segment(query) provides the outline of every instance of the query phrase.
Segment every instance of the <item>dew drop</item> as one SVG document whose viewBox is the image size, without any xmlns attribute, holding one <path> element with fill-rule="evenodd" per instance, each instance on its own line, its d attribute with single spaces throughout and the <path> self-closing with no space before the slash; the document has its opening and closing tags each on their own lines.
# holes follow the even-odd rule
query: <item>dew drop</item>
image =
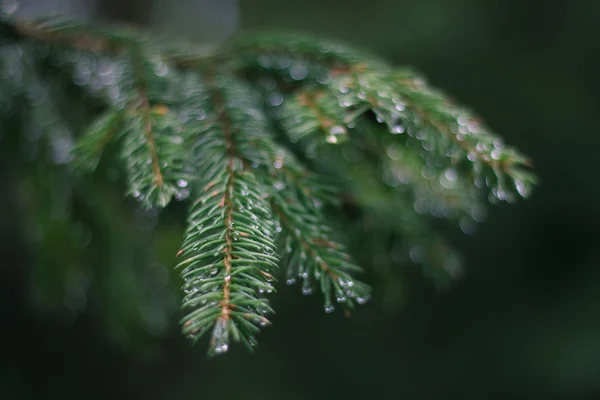
<svg viewBox="0 0 600 400">
<path fill-rule="evenodd" d="M 187 181 L 183 179 L 178 179 L 176 183 L 178 187 L 184 188 L 188 186 L 188 181 Z"/>
<path fill-rule="evenodd" d="M 222 344 L 219 346 L 215 347 L 215 353 L 217 354 L 221 354 L 227 352 L 228 348 L 228 345 L 226 344 Z"/>
<path fill-rule="evenodd" d="M 518 180 L 516 181 L 515 182 L 515 186 L 519 194 L 524 198 L 529 196 L 530 192 L 529 190 L 524 183 Z"/>
<path fill-rule="evenodd" d="M 410 258 L 411 258 L 413 262 L 418 263 L 419 263 L 423 260 L 424 252 L 422 248 L 418 246 L 413 246 L 409 251 Z"/>
<path fill-rule="evenodd" d="M 457 123 L 461 126 L 467 126 L 469 122 L 469 120 L 468 116 L 464 115 L 459 115 L 457 119 Z"/>
<path fill-rule="evenodd" d="M 471 218 L 467 217 L 463 217 L 460 221 L 459 224 L 461 229 L 464 233 L 469 235 L 474 233 L 477 227 L 477 223 Z"/>
<path fill-rule="evenodd" d="M 283 102 L 283 98 L 282 94 L 281 94 L 277 92 L 271 94 L 268 100 L 268 101 L 270 105 L 275 107 L 280 106 Z"/>
<path fill-rule="evenodd" d="M 17 11 L 17 10 L 19 6 L 18 2 L 15 0 L 6 0 L 1 4 L 0 5 L 0 10 L 7 15 L 10 15 Z"/>
<path fill-rule="evenodd" d="M 265 68 L 269 68 L 272 67 L 273 63 L 273 60 L 271 56 L 267 55 L 260 55 L 258 59 L 259 64 L 263 67 Z"/>
<path fill-rule="evenodd" d="M 290 72 L 290 76 L 295 80 L 301 80 L 305 79 L 308 73 L 308 68 L 304 65 L 300 64 L 296 64 L 291 67 Z"/>
<path fill-rule="evenodd" d="M 331 313 L 335 311 L 335 307 L 332 305 L 326 305 L 324 308 L 325 312 L 327 313 Z"/>
<path fill-rule="evenodd" d="M 405 109 L 405 104 L 401 102 L 397 102 L 395 105 L 395 108 L 399 111 L 404 111 Z"/>
<path fill-rule="evenodd" d="M 292 285 L 296 283 L 296 279 L 292 278 L 288 279 L 286 281 L 287 286 L 288 285 Z"/>
<path fill-rule="evenodd" d="M 444 176 L 451 182 L 455 182 L 458 177 L 458 174 L 455 169 L 451 168 L 450 168 L 445 171 L 444 172 Z"/>
<path fill-rule="evenodd" d="M 391 131 L 392 134 L 401 134 L 405 132 L 405 130 L 404 126 L 399 124 L 399 125 L 394 126 Z"/>
<path fill-rule="evenodd" d="M 342 135 L 347 133 L 347 131 L 345 127 L 340 125 L 333 125 L 330 129 L 330 134 L 333 135 Z"/>
</svg>

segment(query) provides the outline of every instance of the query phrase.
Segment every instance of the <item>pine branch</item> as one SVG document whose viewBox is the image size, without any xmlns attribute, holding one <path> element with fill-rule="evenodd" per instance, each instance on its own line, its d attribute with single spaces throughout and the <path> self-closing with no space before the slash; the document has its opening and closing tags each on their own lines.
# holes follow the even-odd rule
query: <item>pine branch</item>
<svg viewBox="0 0 600 400">
<path fill-rule="evenodd" d="M 325 312 L 334 312 L 334 301 L 341 304 L 347 309 L 353 309 L 353 300 L 363 305 L 369 298 L 370 287 L 357 280 L 354 275 L 362 272 L 362 268 L 354 264 L 350 256 L 343 245 L 333 240 L 333 233 L 322 211 L 323 205 L 336 203 L 337 194 L 332 188 L 322 184 L 317 177 L 305 169 L 286 151 L 273 143 L 265 141 L 262 146 L 271 156 L 274 168 L 270 172 L 268 180 L 271 188 L 271 203 L 278 220 L 285 258 L 284 263 L 287 267 L 287 284 L 294 284 L 297 278 L 302 279 L 302 294 L 311 295 L 315 281 L 325 296 Z"/>
<path fill-rule="evenodd" d="M 75 171 L 88 172 L 95 171 L 100 161 L 103 151 L 108 144 L 115 136 L 122 122 L 122 117 L 120 113 L 109 110 L 93 122 L 86 132 L 81 136 L 77 145 L 72 152 L 74 159 L 72 164 Z"/>
<path fill-rule="evenodd" d="M 107 108 L 88 128 L 73 151 L 75 170 L 94 171 L 107 145 L 114 141 L 120 146 L 119 162 L 126 166 L 128 191 L 146 207 L 165 207 L 173 197 L 180 200 L 193 195 L 178 267 L 185 282 L 183 333 L 195 341 L 211 330 L 209 354 L 226 353 L 232 340 L 253 348 L 256 344 L 255 335 L 269 322 L 265 315 L 273 311 L 264 295 L 274 291 L 275 271 L 281 259 L 290 284 L 301 278 L 303 293 L 308 294 L 317 286 L 324 294 L 325 311 L 330 313 L 338 302 L 348 310 L 370 298 L 370 288 L 355 277 L 361 270 L 342 243 L 338 242 L 325 206 L 338 206 L 342 196 L 369 218 L 407 243 L 411 258 L 439 283 L 459 273 L 458 256 L 430 227 L 428 215 L 456 220 L 466 232 L 472 222 L 482 220 L 483 206 L 480 195 L 487 187 L 490 199 L 511 201 L 528 195 L 536 179 L 525 169 L 530 162 L 516 150 L 508 147 L 468 111 L 452 103 L 413 72 L 392 67 L 370 55 L 330 42 L 286 36 L 250 36 L 234 41 L 214 55 L 204 55 L 187 46 L 171 46 L 130 28 L 105 28 L 70 22 L 45 21 L 34 23 L 0 20 L 0 113 L 3 102 L 16 103 L 19 97 L 27 99 L 27 112 L 41 120 L 44 115 L 53 115 L 55 124 L 62 124 L 63 115 L 52 108 L 54 99 L 46 95 L 44 79 L 35 72 L 40 59 L 35 50 L 38 43 L 48 44 L 49 60 L 62 73 L 86 76 L 77 83 Z M 72 51 L 103 66 L 93 71 L 83 69 L 67 56 Z M 327 175 L 335 177 L 341 193 L 322 183 Z M 43 107 L 35 102 L 35 93 L 44 93 Z"/>
<path fill-rule="evenodd" d="M 184 319 L 184 333 L 196 340 L 214 325 L 210 353 L 220 353 L 228 350 L 229 335 L 251 348 L 255 345 L 254 335 L 258 330 L 253 324 L 264 326 L 270 322 L 263 315 L 272 311 L 267 300 L 261 297 L 265 293 L 271 293 L 274 289 L 270 282 L 278 260 L 274 254 L 275 244 L 269 233 L 273 226 L 272 218 L 260 194 L 253 190 L 253 175 L 243 171 L 243 164 L 236 159 L 231 163 L 223 159 L 223 170 L 220 175 L 213 177 L 191 209 L 188 228 L 180 254 L 187 258 L 177 266 L 182 269 L 182 275 L 186 281 L 184 289 L 188 294 L 184 300 L 184 308 L 195 308 Z M 253 209 L 252 214 L 247 215 L 249 209 Z"/>
<path fill-rule="evenodd" d="M 275 250 L 273 217 L 254 174 L 248 167 L 255 155 L 249 152 L 249 145 L 263 133 L 247 134 L 245 123 L 253 106 L 238 101 L 250 99 L 242 84 L 233 92 L 230 85 L 223 85 L 222 77 L 216 76 L 213 71 L 206 71 L 205 76 L 205 90 L 209 96 L 199 96 L 198 100 L 214 108 L 214 119 L 199 123 L 196 128 L 203 130 L 197 148 L 196 164 L 204 185 L 203 194 L 199 197 L 191 211 L 188 230 L 181 253 L 188 258 L 179 265 L 187 267 L 181 272 L 186 282 L 186 288 L 192 292 L 184 301 L 184 307 L 195 307 L 199 304 L 207 304 L 191 312 L 184 320 L 184 332 L 195 339 L 199 337 L 214 325 L 211 341 L 211 353 L 221 353 L 228 350 L 229 335 L 251 348 L 256 345 L 254 337 L 260 327 L 270 323 L 263 315 L 273 310 L 261 295 L 275 291 L 271 283 L 278 260 Z"/>
</svg>

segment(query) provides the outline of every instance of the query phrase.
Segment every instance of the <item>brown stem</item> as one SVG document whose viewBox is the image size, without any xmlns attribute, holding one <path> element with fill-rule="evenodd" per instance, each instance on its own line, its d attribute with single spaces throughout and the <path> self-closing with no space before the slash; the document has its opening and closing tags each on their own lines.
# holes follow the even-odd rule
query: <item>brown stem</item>
<svg viewBox="0 0 600 400">
<path fill-rule="evenodd" d="M 226 231 L 225 236 L 226 246 L 221 250 L 224 254 L 225 278 L 225 283 L 223 287 L 223 298 L 221 302 L 221 312 L 220 319 L 228 320 L 233 306 L 230 301 L 230 288 L 232 265 L 231 266 L 233 247 L 233 202 L 232 195 L 235 178 L 235 164 L 236 156 L 235 147 L 230 119 L 227 117 L 226 106 L 222 93 L 218 89 L 215 80 L 214 71 L 210 71 L 206 73 L 207 86 L 212 88 L 211 95 L 213 99 L 218 118 L 221 123 L 225 139 L 228 158 L 227 169 L 227 184 L 220 205 L 227 208 L 226 215 L 224 222 Z"/>
<path fill-rule="evenodd" d="M 154 176 L 154 181 L 157 187 L 162 187 L 164 183 L 164 179 L 161 170 L 157 151 L 157 147 L 153 131 L 150 106 L 147 94 L 147 88 L 144 79 L 139 78 L 142 74 L 140 63 L 136 56 L 134 54 L 134 73 L 138 74 L 137 87 L 140 101 L 139 106 L 142 115 L 144 132 L 146 139 L 146 143 L 151 159 L 152 168 Z"/>
</svg>

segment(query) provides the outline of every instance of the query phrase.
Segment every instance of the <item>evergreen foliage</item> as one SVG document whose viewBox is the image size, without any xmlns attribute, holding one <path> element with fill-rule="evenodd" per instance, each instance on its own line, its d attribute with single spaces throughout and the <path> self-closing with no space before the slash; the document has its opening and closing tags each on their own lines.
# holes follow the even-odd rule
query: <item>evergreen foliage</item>
<svg viewBox="0 0 600 400">
<path fill-rule="evenodd" d="M 190 208 L 177 268 L 183 279 L 184 334 L 194 340 L 210 333 L 210 354 L 224 353 L 232 340 L 253 348 L 260 328 L 270 323 L 266 316 L 273 311 L 266 296 L 274 291 L 279 266 L 284 267 L 288 285 L 300 280 L 302 293 L 322 292 L 326 313 L 338 306 L 348 311 L 370 299 L 370 287 L 359 279 L 362 270 L 353 259 L 337 226 L 340 206 L 351 207 L 364 219 L 403 237 L 412 259 L 422 265 L 426 274 L 442 284 L 460 271 L 459 259 L 447 242 L 431 228 L 430 216 L 456 221 L 466 233 L 484 217 L 484 202 L 513 201 L 530 193 L 535 179 L 527 170 L 528 160 L 487 129 L 479 119 L 431 87 L 413 70 L 395 68 L 372 56 L 326 41 L 280 35 L 247 36 L 233 41 L 214 54 L 201 55 L 188 44 L 171 45 L 127 28 L 105 28 L 55 20 L 28 23 L 2 18 L 0 30 L 0 140 L 8 141 L 15 118 L 40 124 L 54 164 L 69 166 L 56 175 L 69 182 L 74 173 L 81 183 L 104 163 L 124 169 L 126 191 L 149 212 L 166 206 L 174 199 L 187 201 Z M 75 111 L 61 109 L 49 90 L 61 74 L 68 76 L 93 110 L 80 116 L 88 128 L 73 142 L 65 115 Z M 91 186 L 79 183 L 70 189 L 83 198 L 94 195 Z M 42 65 L 52 66 L 52 76 L 42 73 Z M 110 207 L 95 199 L 90 207 Z"/>
</svg>

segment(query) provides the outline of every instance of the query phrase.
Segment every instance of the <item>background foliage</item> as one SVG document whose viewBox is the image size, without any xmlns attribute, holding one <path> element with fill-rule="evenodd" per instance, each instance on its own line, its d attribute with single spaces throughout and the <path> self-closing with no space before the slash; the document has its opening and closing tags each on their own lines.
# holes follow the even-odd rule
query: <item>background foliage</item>
<svg viewBox="0 0 600 400">
<path fill-rule="evenodd" d="M 600 270 L 598 248 L 598 180 L 594 178 L 595 154 L 600 143 L 595 122 L 599 85 L 592 51 L 598 44 L 595 33 L 600 4 L 590 1 L 488 1 L 460 0 L 339 2 L 333 1 L 290 2 L 245 0 L 241 3 L 241 29 L 273 28 L 306 31 L 362 46 L 396 64 L 415 65 L 435 85 L 452 94 L 459 101 L 473 106 L 492 128 L 534 160 L 541 183 L 531 199 L 516 205 L 491 207 L 488 219 L 472 237 L 456 233 L 453 239 L 466 256 L 467 273 L 459 283 L 442 295 L 417 278 L 404 286 L 404 306 L 383 308 L 378 298 L 348 319 L 322 313 L 320 299 L 299 296 L 296 287 L 282 287 L 272 306 L 288 311 L 273 316 L 274 326 L 261 334 L 261 350 L 255 357 L 238 351 L 206 363 L 202 347 L 192 349 L 181 339 L 175 321 L 178 315 L 152 307 L 139 335 L 126 338 L 119 331 L 107 334 L 103 318 L 129 321 L 128 314 L 140 312 L 112 305 L 128 304 L 119 298 L 91 298 L 86 313 L 76 318 L 67 311 L 60 319 L 38 307 L 30 295 L 31 281 L 52 279 L 52 274 L 32 279 L 30 249 L 37 232 L 22 232 L 21 195 L 11 192 L 0 196 L 0 313 L 3 318 L 0 333 L 0 393 L 3 398 L 77 397 L 170 399 L 175 398 L 368 398 L 380 396 L 437 398 L 521 394 L 591 397 L 600 391 L 597 375 L 600 370 Z M 161 265 L 139 274 L 148 278 L 150 287 L 168 288 L 168 274 L 182 232 L 176 210 L 162 217 L 156 231 L 147 231 L 157 223 L 154 215 L 106 215 L 121 220 L 124 228 L 115 234 L 113 252 L 127 252 L 144 269 L 145 246 L 138 250 L 120 247 L 118 235 L 128 236 L 128 226 L 147 234 L 139 240 L 153 243 Z M 103 262 L 122 255 L 98 254 L 87 259 L 77 240 L 86 241 L 86 232 L 72 240 L 58 238 L 48 248 L 48 257 L 69 253 L 72 265 Z M 108 14 L 152 21 L 132 3 Z M 5 183 L 12 167 L 0 148 L 0 177 Z M 116 202 L 107 191 L 89 197 L 106 205 Z M 164 340 L 148 339 L 147 331 L 167 333 Z M 110 282 L 130 283 L 136 276 L 115 276 Z M 83 307 L 77 293 L 72 294 L 72 308 Z M 177 303 L 167 294 L 155 304 Z M 91 278 L 85 275 L 72 278 L 81 283 Z"/>
</svg>

